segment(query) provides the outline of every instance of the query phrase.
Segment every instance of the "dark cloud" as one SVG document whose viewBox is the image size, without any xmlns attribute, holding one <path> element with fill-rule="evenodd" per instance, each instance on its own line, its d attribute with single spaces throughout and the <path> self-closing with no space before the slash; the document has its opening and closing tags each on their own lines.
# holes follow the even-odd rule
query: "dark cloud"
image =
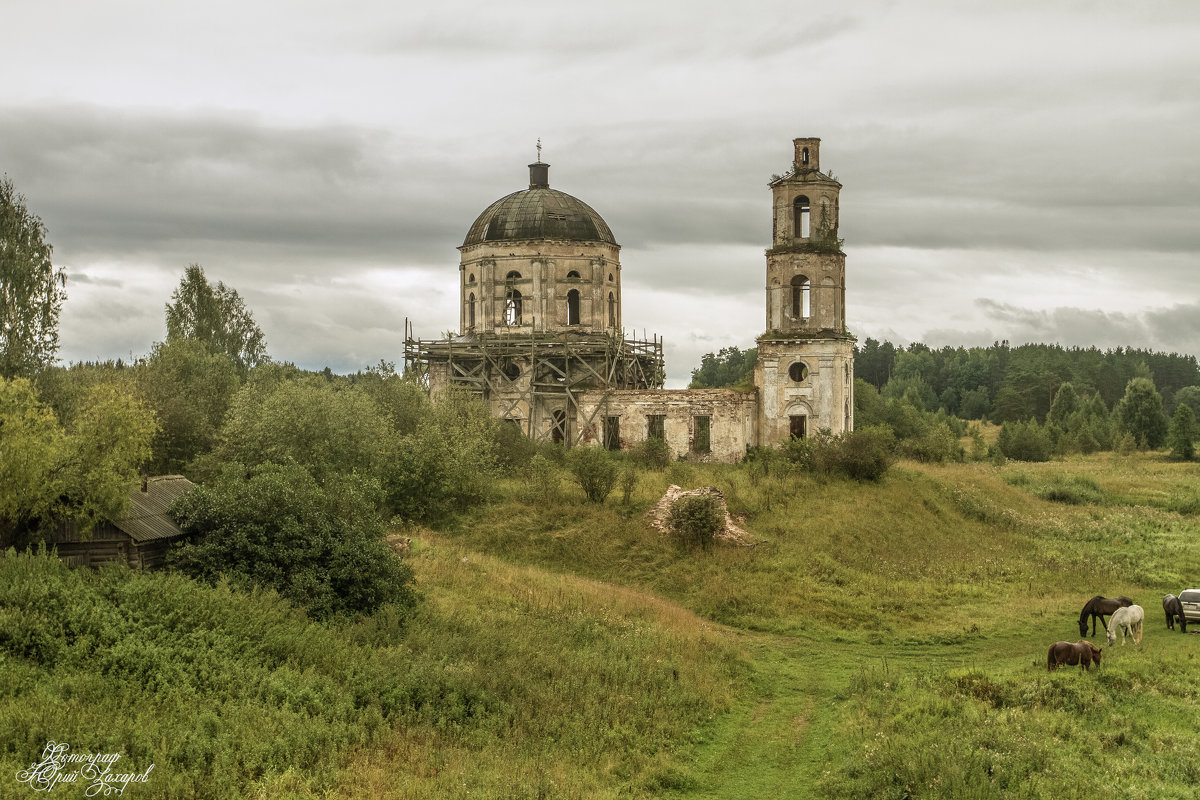
<svg viewBox="0 0 1200 800">
<path fill-rule="evenodd" d="M 214 2 L 186 8 L 131 1 L 101 15 L 64 2 L 22 6 L 7 17 L 14 27 L 52 34 L 61 57 L 45 60 L 37 37 L 7 41 L 10 60 L 40 67 L 0 90 L 0 164 L 47 223 L 57 258 L 73 276 L 62 337 L 73 358 L 145 350 L 161 333 L 161 309 L 185 265 L 194 261 L 244 294 L 266 331 L 273 354 L 308 365 L 354 368 L 397 354 L 406 315 L 428 336 L 456 326 L 456 248 L 473 219 L 493 200 L 525 186 L 535 138 L 544 137 L 553 186 L 580 197 L 606 218 L 622 245 L 628 323 L 667 335 L 673 379 L 685 378 L 704 347 L 749 346 L 762 324 L 763 249 L 770 243 L 770 175 L 789 169 L 792 136 L 822 136 L 822 165 L 844 183 L 841 232 L 847 241 L 850 327 L 867 335 L 964 337 L 967 341 L 1059 337 L 1199 350 L 1191 306 L 1169 307 L 1172 298 L 1200 297 L 1196 268 L 1200 253 L 1200 150 L 1191 142 L 1200 119 L 1198 10 L 1190 5 L 1152 0 L 1135 9 L 1018 0 L 986 7 L 942 1 L 856 3 L 850 13 L 794 0 L 750 4 L 615 1 L 601 5 L 448 3 L 426 7 L 375 1 L 346 10 L 309 3 L 244 7 Z"/>
</svg>

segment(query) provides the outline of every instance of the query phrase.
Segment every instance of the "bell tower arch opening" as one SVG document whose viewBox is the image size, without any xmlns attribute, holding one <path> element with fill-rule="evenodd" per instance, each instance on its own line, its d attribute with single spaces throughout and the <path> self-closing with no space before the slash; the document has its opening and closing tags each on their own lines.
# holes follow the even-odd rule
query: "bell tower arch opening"
<svg viewBox="0 0 1200 800">
<path fill-rule="evenodd" d="M 793 203 L 794 236 L 798 238 L 805 239 L 809 238 L 811 234 L 811 206 L 808 196 L 801 195 L 796 197 Z"/>
</svg>

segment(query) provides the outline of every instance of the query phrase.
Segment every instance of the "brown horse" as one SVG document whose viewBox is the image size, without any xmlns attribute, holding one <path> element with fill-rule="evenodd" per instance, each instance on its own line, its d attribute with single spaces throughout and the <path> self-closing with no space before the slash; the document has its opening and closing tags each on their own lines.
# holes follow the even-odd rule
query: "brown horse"
<svg viewBox="0 0 1200 800">
<path fill-rule="evenodd" d="M 1052 671 L 1062 665 L 1081 665 L 1086 672 L 1093 662 L 1099 667 L 1103 650 L 1086 640 L 1081 640 L 1073 644 L 1063 641 L 1057 642 L 1049 647 L 1047 662 L 1048 671 Z"/>
<path fill-rule="evenodd" d="M 1096 596 L 1087 602 L 1080 614 L 1079 623 L 1080 637 L 1087 637 L 1087 616 L 1091 614 L 1092 630 L 1092 637 L 1096 632 L 1096 619 L 1100 618 L 1101 626 L 1107 630 L 1107 621 L 1105 617 L 1113 613 L 1117 608 L 1130 606 L 1134 602 L 1129 598 L 1121 596 L 1112 599 Z"/>
<path fill-rule="evenodd" d="M 1186 627 L 1187 621 L 1183 611 L 1182 603 L 1176 595 L 1168 594 L 1163 597 L 1162 603 L 1166 618 L 1166 622 L 1169 629 L 1174 630 L 1174 622 L 1176 617 L 1178 617 L 1181 631 L 1186 633 Z"/>
</svg>

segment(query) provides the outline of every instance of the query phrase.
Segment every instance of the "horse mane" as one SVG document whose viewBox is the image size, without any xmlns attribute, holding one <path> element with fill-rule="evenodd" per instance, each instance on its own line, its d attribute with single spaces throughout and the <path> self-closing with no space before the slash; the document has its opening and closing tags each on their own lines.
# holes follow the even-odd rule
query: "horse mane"
<svg viewBox="0 0 1200 800">
<path fill-rule="evenodd" d="M 1104 598 L 1100 595 L 1096 595 L 1087 602 L 1083 608 L 1080 615 L 1079 621 L 1082 626 L 1094 606 L 1098 602 Z"/>
</svg>

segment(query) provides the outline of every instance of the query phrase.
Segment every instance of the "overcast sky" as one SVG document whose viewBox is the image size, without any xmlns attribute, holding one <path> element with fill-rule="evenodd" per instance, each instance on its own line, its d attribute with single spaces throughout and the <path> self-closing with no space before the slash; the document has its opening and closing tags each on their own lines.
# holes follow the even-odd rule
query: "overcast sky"
<svg viewBox="0 0 1200 800">
<path fill-rule="evenodd" d="M 770 177 L 789 169 L 794 136 L 822 138 L 822 168 L 842 181 L 841 232 L 847 242 L 847 321 L 856 336 L 943 346 L 1035 341 L 1200 352 L 1200 4 L 1191 2 L 745 2 L 610 0 L 600 5 L 553 2 L 315 2 L 309 0 L 182 3 L 7 0 L 0 102 L 0 165 L 44 222 L 70 283 L 61 323 L 63 361 L 137 357 L 166 336 L 162 310 L 189 262 L 238 290 L 253 311 L 275 359 L 342 372 L 401 357 L 406 316 L 424 339 L 457 328 L 457 248 L 476 216 L 495 199 L 525 187 L 540 136 L 552 186 L 586 201 L 606 219 L 622 247 L 625 324 L 665 336 L 669 387 L 683 386 L 702 354 L 729 345 L 750 347 L 765 324 L 763 249 L 770 245 Z"/>
</svg>

